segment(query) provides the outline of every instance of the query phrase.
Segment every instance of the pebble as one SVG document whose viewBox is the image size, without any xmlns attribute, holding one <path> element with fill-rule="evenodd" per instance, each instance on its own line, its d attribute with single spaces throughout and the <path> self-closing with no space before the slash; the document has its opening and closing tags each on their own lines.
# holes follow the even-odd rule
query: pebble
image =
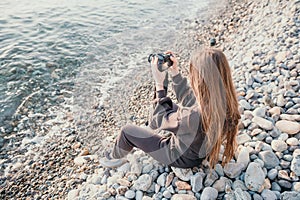
<svg viewBox="0 0 300 200">
<path fill-rule="evenodd" d="M 300 131 L 300 123 L 291 121 L 283 120 L 279 120 L 281 121 L 277 121 L 275 125 L 280 131 L 285 133 L 293 135 L 299 133 Z"/>
<path fill-rule="evenodd" d="M 277 191 L 281 192 L 281 188 L 280 185 L 276 182 L 272 182 L 271 187 L 272 191 Z"/>
<path fill-rule="evenodd" d="M 263 199 L 259 194 L 255 193 L 253 195 L 253 200 L 263 200 Z"/>
<path fill-rule="evenodd" d="M 294 157 L 291 163 L 291 170 L 298 176 L 300 176 L 300 155 L 298 155 Z"/>
<path fill-rule="evenodd" d="M 245 133 L 237 136 L 237 141 L 239 145 L 242 144 L 246 143 L 247 142 L 251 141 L 251 137 L 247 134 Z"/>
<path fill-rule="evenodd" d="M 281 196 L 281 200 L 299 200 L 300 198 L 300 192 L 290 191 L 286 191 L 282 193 Z"/>
<path fill-rule="evenodd" d="M 274 127 L 272 122 L 261 117 L 256 116 L 251 120 L 258 125 L 260 127 L 266 130 L 272 130 L 273 128 Z"/>
<path fill-rule="evenodd" d="M 277 198 L 276 194 L 270 190 L 268 189 L 264 189 L 261 194 L 261 197 L 262 195 L 263 199 L 270 200 L 276 200 Z"/>
<path fill-rule="evenodd" d="M 276 107 L 278 106 L 271 108 L 269 111 L 270 114 L 273 115 L 280 115 L 281 113 L 281 107 Z"/>
<path fill-rule="evenodd" d="M 291 137 L 293 138 L 288 138 L 286 141 L 287 144 L 291 146 L 295 146 L 299 145 L 299 140 L 297 138 Z"/>
<path fill-rule="evenodd" d="M 141 175 L 135 182 L 134 180 L 133 188 L 137 189 L 135 190 L 147 191 L 150 187 L 152 183 L 152 178 L 151 176 L 147 174 L 145 174 Z"/>
<path fill-rule="evenodd" d="M 293 185 L 293 190 L 297 192 L 300 192 L 300 182 L 295 182 Z"/>
<path fill-rule="evenodd" d="M 184 194 L 176 194 L 172 196 L 171 200 L 197 200 L 196 197 L 192 196 L 194 195 Z"/>
<path fill-rule="evenodd" d="M 211 187 L 205 187 L 203 191 L 202 190 L 201 198 L 199 199 L 204 200 L 212 200 L 217 198 L 218 194 L 218 192 L 215 188 Z"/>
<path fill-rule="evenodd" d="M 284 141 L 280 140 L 274 140 L 271 142 L 271 146 L 274 151 L 281 152 L 287 150 L 287 145 Z"/>
<path fill-rule="evenodd" d="M 142 200 L 143 198 L 143 192 L 139 190 L 135 192 L 135 199 L 138 200 Z"/>
<path fill-rule="evenodd" d="M 245 191 L 244 191 L 240 188 L 236 188 L 238 189 L 234 190 L 234 194 L 236 198 L 236 200 L 251 200 L 251 197 L 249 193 Z"/>
<path fill-rule="evenodd" d="M 85 156 L 78 156 L 80 157 L 76 157 L 74 160 L 75 165 L 81 166 L 85 164 L 86 162 L 87 164 L 87 160 L 83 157 Z"/>
<path fill-rule="evenodd" d="M 275 154 L 271 151 L 267 150 L 268 151 L 263 151 L 258 153 L 259 158 L 264 162 L 264 167 L 268 168 L 266 169 L 271 169 L 279 165 L 279 160 Z"/>
<path fill-rule="evenodd" d="M 259 108 L 255 108 L 253 112 L 253 116 L 260 117 L 264 117 L 266 112 L 266 108 L 264 107 L 257 107 Z"/>
<path fill-rule="evenodd" d="M 172 170 L 178 178 L 184 181 L 189 181 L 191 177 L 193 174 L 192 170 L 190 168 L 184 169 L 181 168 L 171 167 Z"/>
<path fill-rule="evenodd" d="M 250 161 L 249 152 L 248 148 L 244 147 L 240 150 L 237 160 L 237 163 L 239 163 L 243 165 L 242 171 L 243 170 L 245 170 L 247 168 L 248 164 Z"/>
<path fill-rule="evenodd" d="M 245 164 L 241 163 L 227 163 L 224 168 L 224 173 L 230 178 L 234 178 L 238 177 L 241 173 L 243 169 L 245 166 Z"/>
<path fill-rule="evenodd" d="M 192 189 L 190 185 L 187 183 L 183 181 L 176 181 L 175 184 L 178 190 L 191 190 Z"/>
<path fill-rule="evenodd" d="M 278 183 L 281 187 L 288 189 L 291 189 L 292 185 L 289 181 L 283 180 L 279 180 Z"/>
<path fill-rule="evenodd" d="M 168 199 L 170 199 L 172 195 L 170 191 L 169 190 L 165 190 L 163 193 L 163 196 Z"/>
<path fill-rule="evenodd" d="M 265 175 L 261 167 L 256 163 L 253 163 L 253 162 L 248 165 L 245 176 L 245 184 L 248 189 L 252 191 L 260 191 L 262 188 L 264 181 Z"/>
<path fill-rule="evenodd" d="M 224 192 L 225 190 L 226 184 L 231 185 L 230 182 L 231 182 L 228 178 L 224 177 L 222 177 L 214 183 L 212 187 L 214 188 L 219 192 Z"/>
<path fill-rule="evenodd" d="M 74 189 L 68 192 L 68 197 L 67 195 L 68 200 L 72 200 L 77 198 L 79 194 L 80 190 L 76 189 Z"/>
<path fill-rule="evenodd" d="M 273 168 L 274 169 L 271 169 L 269 170 L 267 175 L 270 180 L 274 180 L 277 176 L 278 174 L 278 170 Z"/>
<path fill-rule="evenodd" d="M 211 186 L 218 178 L 218 175 L 213 169 L 211 173 L 209 171 L 205 179 L 204 184 L 205 187 Z"/>
<path fill-rule="evenodd" d="M 164 187 L 166 182 L 166 178 L 168 175 L 168 173 L 164 173 L 160 175 L 159 176 L 157 179 L 157 184 L 161 185 L 160 186 Z"/>
<path fill-rule="evenodd" d="M 235 191 L 237 188 L 241 188 L 243 190 L 247 190 L 247 187 L 246 187 L 244 182 L 240 180 L 235 180 L 233 183 L 232 187 Z"/>
<path fill-rule="evenodd" d="M 132 190 L 128 190 L 126 191 L 124 196 L 129 199 L 134 199 L 136 195 L 136 193 Z"/>
<path fill-rule="evenodd" d="M 203 177 L 206 175 L 203 173 L 199 172 L 197 173 L 192 176 L 191 175 L 191 179 L 190 182 L 191 180 L 192 191 L 195 192 L 195 193 L 200 191 L 203 187 Z"/>
<path fill-rule="evenodd" d="M 243 99 L 239 101 L 240 106 L 247 110 L 249 110 L 253 107 L 245 100 Z"/>
</svg>

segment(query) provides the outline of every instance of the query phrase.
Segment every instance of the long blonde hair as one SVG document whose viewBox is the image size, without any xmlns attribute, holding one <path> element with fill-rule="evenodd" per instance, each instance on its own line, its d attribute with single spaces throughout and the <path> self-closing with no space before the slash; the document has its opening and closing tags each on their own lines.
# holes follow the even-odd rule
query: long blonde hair
<svg viewBox="0 0 300 200">
<path fill-rule="evenodd" d="M 225 141 L 225 150 L 223 154 L 222 161 L 223 166 L 230 161 L 234 154 L 234 152 L 237 146 L 236 137 L 238 132 L 237 127 L 240 116 L 238 109 L 238 103 L 235 89 L 232 80 L 230 68 L 227 60 L 224 54 L 220 50 L 211 48 L 199 50 L 192 55 L 190 63 L 189 74 L 191 85 L 196 97 L 197 103 L 198 103 L 202 121 L 201 123 L 207 138 L 206 148 L 208 153 L 208 159 L 210 166 L 214 168 L 219 159 L 219 153 L 222 145 Z"/>
</svg>

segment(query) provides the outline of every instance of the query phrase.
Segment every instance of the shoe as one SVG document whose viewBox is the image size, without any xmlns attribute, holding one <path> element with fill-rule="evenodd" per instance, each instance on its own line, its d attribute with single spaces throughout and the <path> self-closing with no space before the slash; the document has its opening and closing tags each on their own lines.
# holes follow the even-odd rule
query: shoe
<svg viewBox="0 0 300 200">
<path fill-rule="evenodd" d="M 111 155 L 111 152 L 107 151 L 104 153 L 105 157 L 100 158 L 99 161 L 102 166 L 108 168 L 116 168 L 123 165 L 123 164 L 127 162 L 128 161 L 124 158 L 120 159 L 113 159 Z"/>
</svg>

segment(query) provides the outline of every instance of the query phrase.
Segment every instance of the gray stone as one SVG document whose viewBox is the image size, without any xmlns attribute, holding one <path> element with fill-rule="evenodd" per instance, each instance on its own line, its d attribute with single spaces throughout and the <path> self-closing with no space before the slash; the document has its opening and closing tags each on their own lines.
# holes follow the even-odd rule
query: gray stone
<svg viewBox="0 0 300 200">
<path fill-rule="evenodd" d="M 256 116 L 251 120 L 255 123 L 260 127 L 266 130 L 272 130 L 273 128 L 274 127 L 272 122 L 261 117 L 258 117 Z"/>
<path fill-rule="evenodd" d="M 244 147 L 240 150 L 237 160 L 237 163 L 239 163 L 243 165 L 243 168 L 241 169 L 245 170 L 247 167 L 250 161 L 249 152 L 248 148 Z"/>
<path fill-rule="evenodd" d="M 205 187 L 201 195 L 201 198 L 199 199 L 204 200 L 213 200 L 217 199 L 218 195 L 218 191 L 215 188 L 211 187 Z"/>
<path fill-rule="evenodd" d="M 292 184 L 288 181 L 284 180 L 279 180 L 278 183 L 281 187 L 288 189 L 291 189 L 292 188 Z"/>
<path fill-rule="evenodd" d="M 235 180 L 233 183 L 232 187 L 235 191 L 237 188 L 241 188 L 243 190 L 247 190 L 247 188 L 244 183 L 243 181 L 239 180 Z"/>
<path fill-rule="evenodd" d="M 281 152 L 287 150 L 287 145 L 284 141 L 280 140 L 274 140 L 271 142 L 271 146 L 274 151 Z"/>
<path fill-rule="evenodd" d="M 281 133 L 278 137 L 277 139 L 279 140 L 286 141 L 288 139 L 289 135 L 286 133 Z"/>
<path fill-rule="evenodd" d="M 253 116 L 261 117 L 265 117 L 266 109 L 265 107 L 260 107 L 256 108 L 253 112 Z"/>
<path fill-rule="evenodd" d="M 166 182 L 166 178 L 168 174 L 169 173 L 164 172 L 166 173 L 161 174 L 157 179 L 157 184 L 163 187 L 164 187 Z"/>
<path fill-rule="evenodd" d="M 251 196 L 250 195 L 248 192 L 244 191 L 240 188 L 237 188 L 234 192 L 236 199 L 237 200 L 251 200 Z"/>
<path fill-rule="evenodd" d="M 124 196 L 129 199 L 134 199 L 136 195 L 134 191 L 133 190 L 130 190 L 126 191 Z"/>
<path fill-rule="evenodd" d="M 253 200 L 263 200 L 263 199 L 259 194 L 255 193 L 253 195 Z"/>
<path fill-rule="evenodd" d="M 270 180 L 274 180 L 277 176 L 278 172 L 278 170 L 273 168 L 274 169 L 269 170 L 268 174 L 267 175 Z"/>
<path fill-rule="evenodd" d="M 257 163 L 251 162 L 248 166 L 246 171 L 245 178 L 245 184 L 248 189 L 252 191 L 259 191 L 262 189 L 265 177 L 265 175 L 261 167 Z"/>
<path fill-rule="evenodd" d="M 150 187 L 152 183 L 152 178 L 151 176 L 147 174 L 145 174 L 141 175 L 135 182 L 134 180 L 133 188 L 137 189 L 135 190 L 147 191 Z"/>
<path fill-rule="evenodd" d="M 222 165 L 218 163 L 217 165 L 216 163 L 215 170 L 219 176 L 224 176 L 224 173 Z"/>
<path fill-rule="evenodd" d="M 295 182 L 293 185 L 293 190 L 297 192 L 300 192 L 300 182 Z"/>
<path fill-rule="evenodd" d="M 293 135 L 299 133 L 300 131 L 300 123 L 291 121 L 283 120 L 279 120 L 281 121 L 277 121 L 275 125 L 279 130 L 285 133 Z"/>
<path fill-rule="evenodd" d="M 205 179 L 204 184 L 205 187 L 211 186 L 218 178 L 218 175 L 213 169 L 211 173 L 209 171 Z"/>
<path fill-rule="evenodd" d="M 136 191 L 135 195 L 135 199 L 138 200 L 142 200 L 143 198 L 143 192 L 139 190 L 137 191 Z"/>
<path fill-rule="evenodd" d="M 264 162 L 264 166 L 268 169 L 271 169 L 279 165 L 279 160 L 275 154 L 271 151 L 267 150 L 268 151 L 263 151 L 258 154 L 259 158 Z"/>
<path fill-rule="evenodd" d="M 272 200 L 276 200 L 277 198 L 277 197 L 275 193 L 268 189 L 264 189 L 261 194 L 261 197 L 262 195 L 263 199 Z"/>
<path fill-rule="evenodd" d="M 246 143 L 247 142 L 251 141 L 251 137 L 247 134 L 245 133 L 237 136 L 237 141 L 239 145 L 242 144 Z"/>
<path fill-rule="evenodd" d="M 146 164 L 144 167 L 143 165 L 142 172 L 144 174 L 149 173 L 153 168 L 153 164 L 151 163 Z"/>
<path fill-rule="evenodd" d="M 131 173 L 137 174 L 135 175 L 139 176 L 141 174 L 143 166 L 140 162 L 136 161 L 134 161 L 133 163 L 132 161 L 131 167 L 131 171 L 130 169 Z"/>
<path fill-rule="evenodd" d="M 171 198 L 172 195 L 170 191 L 166 190 L 163 192 L 163 196 L 168 199 Z"/>
<path fill-rule="evenodd" d="M 225 188 L 226 184 L 231 185 L 232 181 L 225 177 L 222 177 L 214 183 L 212 187 L 214 188 L 219 192 L 224 192 L 225 190 Z"/>
<path fill-rule="evenodd" d="M 271 187 L 272 191 L 277 191 L 281 192 L 281 188 L 280 185 L 276 182 L 272 182 Z"/>
<path fill-rule="evenodd" d="M 195 174 L 196 175 L 191 176 L 191 180 L 189 181 L 191 181 L 192 191 L 195 192 L 195 193 L 200 191 L 203 187 L 203 179 L 205 175 L 204 173 L 199 172 Z"/>
<path fill-rule="evenodd" d="M 192 170 L 189 168 L 185 169 L 173 167 L 171 167 L 176 176 L 180 179 L 184 181 L 189 181 L 191 177 L 193 174 Z"/>
<path fill-rule="evenodd" d="M 287 192 L 283 192 L 281 195 L 281 200 L 299 200 L 300 198 L 300 192 L 290 191 L 285 191 Z"/>
<path fill-rule="evenodd" d="M 196 197 L 192 196 L 194 195 L 184 194 L 176 194 L 172 196 L 171 200 L 197 200 Z"/>
<path fill-rule="evenodd" d="M 249 110 L 253 107 L 244 99 L 243 99 L 239 101 L 240 106 L 247 110 Z"/>
<path fill-rule="evenodd" d="M 96 185 L 101 184 L 101 178 L 102 180 L 101 176 L 97 175 L 99 174 L 94 174 L 91 178 L 91 183 L 95 184 Z"/>
<path fill-rule="evenodd" d="M 294 157 L 291 164 L 291 170 L 298 176 L 300 176 L 300 155 L 298 155 Z"/>
<path fill-rule="evenodd" d="M 224 173 L 230 178 L 234 178 L 238 177 L 241 173 L 244 167 L 244 164 L 240 163 L 227 163 L 224 167 Z"/>
</svg>

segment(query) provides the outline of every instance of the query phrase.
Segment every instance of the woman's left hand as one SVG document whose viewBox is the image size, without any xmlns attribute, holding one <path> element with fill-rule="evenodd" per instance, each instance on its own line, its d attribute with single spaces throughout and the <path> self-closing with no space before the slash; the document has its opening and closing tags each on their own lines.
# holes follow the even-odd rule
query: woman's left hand
<svg viewBox="0 0 300 200">
<path fill-rule="evenodd" d="M 157 56 L 154 56 L 154 58 L 152 58 L 151 65 L 151 69 L 153 77 L 156 83 L 156 86 L 157 90 L 161 90 L 165 89 L 163 87 L 164 80 L 166 75 L 166 72 L 161 72 L 158 70 L 158 66 L 157 64 L 158 60 Z"/>
</svg>

